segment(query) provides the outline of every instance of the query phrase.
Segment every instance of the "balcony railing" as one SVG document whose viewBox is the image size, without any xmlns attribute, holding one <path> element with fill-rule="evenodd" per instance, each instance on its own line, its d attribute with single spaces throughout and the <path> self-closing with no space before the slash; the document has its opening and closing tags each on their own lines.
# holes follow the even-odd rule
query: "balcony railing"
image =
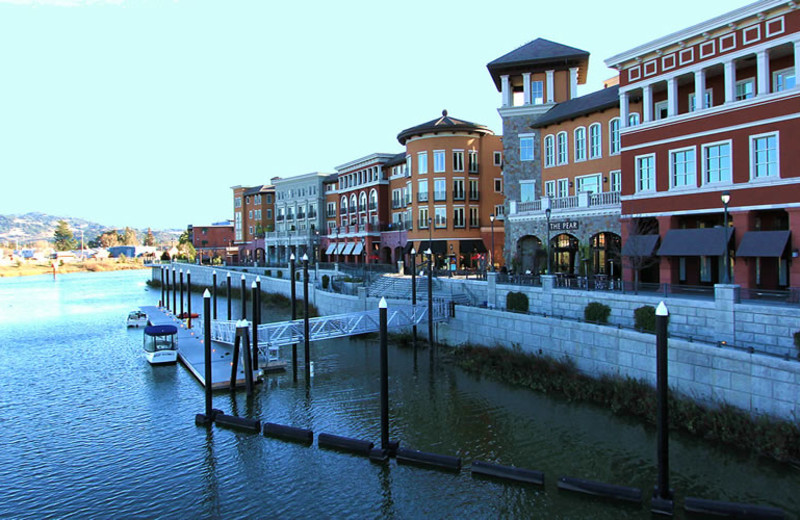
<svg viewBox="0 0 800 520">
<path fill-rule="evenodd" d="M 547 197 L 538 200 L 522 202 L 510 201 L 510 214 L 530 212 L 536 213 L 543 212 L 548 208 L 552 210 L 578 210 L 582 208 L 609 206 L 619 206 L 620 202 L 620 192 L 616 191 L 615 192 L 595 193 L 584 192 L 574 196 L 563 197 L 559 198 Z"/>
<path fill-rule="evenodd" d="M 304 219 L 306 214 L 301 212 L 297 214 L 297 219 Z"/>
<path fill-rule="evenodd" d="M 478 201 L 479 199 L 479 191 L 470 191 L 469 194 L 469 200 L 472 201 Z"/>
<path fill-rule="evenodd" d="M 446 201 L 446 192 L 444 191 L 435 191 L 434 194 L 434 201 Z"/>
<path fill-rule="evenodd" d="M 377 209 L 377 204 L 376 202 L 372 202 L 370 203 L 369 204 L 369 210 L 373 211 Z"/>
<path fill-rule="evenodd" d="M 354 206 L 349 208 L 349 213 L 355 213 L 357 212 L 357 208 Z"/>
<path fill-rule="evenodd" d="M 418 193 L 418 202 L 428 202 L 428 193 L 426 192 L 424 193 Z"/>
<path fill-rule="evenodd" d="M 402 201 L 393 199 L 392 204 L 392 209 L 397 209 L 402 207 L 403 205 Z"/>
<path fill-rule="evenodd" d="M 428 223 L 427 219 L 419 219 L 418 224 L 418 229 L 428 229 L 429 226 Z"/>
<path fill-rule="evenodd" d="M 592 206 L 617 205 L 620 204 L 620 191 L 613 191 L 615 192 L 593 193 L 590 197 L 589 205 Z"/>
<path fill-rule="evenodd" d="M 462 201 L 460 200 L 465 200 L 465 194 L 462 190 L 461 192 L 454 192 L 453 195 L 453 200 L 457 200 Z"/>
<path fill-rule="evenodd" d="M 412 199 L 411 195 L 408 195 L 405 199 L 405 205 L 410 205 L 412 203 Z"/>
<path fill-rule="evenodd" d="M 275 218 L 276 221 L 279 222 L 283 221 L 284 220 L 284 216 L 282 215 L 277 215 Z"/>
</svg>

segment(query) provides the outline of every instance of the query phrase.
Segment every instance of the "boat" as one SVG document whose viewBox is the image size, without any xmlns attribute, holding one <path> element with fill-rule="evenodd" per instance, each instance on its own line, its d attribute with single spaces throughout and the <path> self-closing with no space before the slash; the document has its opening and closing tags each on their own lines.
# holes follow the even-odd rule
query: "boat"
<svg viewBox="0 0 800 520">
<path fill-rule="evenodd" d="M 191 318 L 191 319 L 195 319 L 199 317 L 199 313 L 190 313 L 184 312 L 175 316 L 178 317 L 176 318 L 183 320 Z"/>
<path fill-rule="evenodd" d="M 142 311 L 133 311 L 128 314 L 127 320 L 127 328 L 136 327 L 144 327 L 148 325 L 148 317 L 146 313 Z"/>
<path fill-rule="evenodd" d="M 178 330 L 176 326 L 172 325 L 152 325 L 146 327 L 144 331 L 143 344 L 143 348 L 147 361 L 152 365 L 173 363 L 177 362 L 177 344 L 176 337 Z"/>
</svg>

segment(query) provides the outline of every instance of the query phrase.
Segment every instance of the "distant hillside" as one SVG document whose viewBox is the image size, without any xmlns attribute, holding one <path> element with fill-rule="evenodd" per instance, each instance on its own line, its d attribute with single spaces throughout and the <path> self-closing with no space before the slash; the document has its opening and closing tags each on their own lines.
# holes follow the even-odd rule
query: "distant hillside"
<svg viewBox="0 0 800 520">
<path fill-rule="evenodd" d="M 32 212 L 21 215 L 0 215 L 0 243 L 6 243 L 22 245 L 42 240 L 52 241 L 55 228 L 59 220 L 65 220 L 70 226 L 77 241 L 80 241 L 82 227 L 86 244 L 105 231 L 115 229 L 122 231 L 122 229 L 103 225 L 78 218 L 54 216 L 38 212 Z M 184 230 L 156 230 L 152 230 L 158 244 L 167 244 L 177 239 Z M 139 240 L 143 242 L 147 229 L 136 229 Z"/>
</svg>

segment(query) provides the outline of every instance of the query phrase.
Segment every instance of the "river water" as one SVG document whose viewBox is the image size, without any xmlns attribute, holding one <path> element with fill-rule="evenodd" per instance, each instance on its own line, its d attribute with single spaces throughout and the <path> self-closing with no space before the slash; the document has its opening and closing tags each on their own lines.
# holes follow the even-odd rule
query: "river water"
<svg viewBox="0 0 800 520">
<path fill-rule="evenodd" d="M 141 331 L 124 327 L 127 311 L 157 303 L 160 293 L 145 286 L 149 271 L 74 274 L 0 279 L 0 518 L 598 518 L 650 518 L 648 498 L 642 506 L 628 506 L 557 490 L 556 479 L 565 475 L 642 488 L 647 497 L 656 480 L 654 430 L 601 409 L 474 378 L 443 362 L 431 362 L 427 351 L 420 351 L 416 364 L 411 350 L 390 346 L 390 436 L 409 448 L 462 457 L 465 469 L 455 474 L 396 464 L 374 465 L 364 458 L 237 432 L 194 426 L 194 415 L 204 409 L 203 389 L 182 366 L 150 367 L 141 355 Z M 377 341 L 340 339 L 311 344 L 314 378 L 293 383 L 291 372 L 270 377 L 250 402 L 243 393 L 215 392 L 214 406 L 226 412 L 333 434 L 380 442 L 379 357 Z M 671 484 L 676 491 L 677 519 L 685 495 L 782 507 L 794 519 L 800 510 L 800 470 L 697 440 L 673 435 L 671 442 Z M 471 477 L 467 467 L 472 460 L 485 460 L 545 471 L 546 486 L 538 488 Z M 287 310 L 270 309 L 264 314 L 280 320 Z M 201 310 L 201 299 L 196 294 L 193 307 Z M 290 360 L 289 348 L 281 354 Z"/>
</svg>

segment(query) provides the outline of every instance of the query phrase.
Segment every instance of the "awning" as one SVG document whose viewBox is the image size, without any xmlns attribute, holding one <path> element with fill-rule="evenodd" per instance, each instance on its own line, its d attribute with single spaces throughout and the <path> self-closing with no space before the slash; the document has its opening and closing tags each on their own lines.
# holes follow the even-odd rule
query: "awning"
<svg viewBox="0 0 800 520">
<path fill-rule="evenodd" d="M 433 240 L 430 244 L 430 248 L 433 254 L 446 254 L 447 250 L 447 242 L 443 240 Z M 421 241 L 417 252 L 424 253 L 429 247 L 429 241 Z"/>
<path fill-rule="evenodd" d="M 658 256 L 721 256 L 725 254 L 726 249 L 724 228 L 720 227 L 713 228 L 673 229 L 667 232 L 658 251 Z M 729 227 L 728 232 L 728 240 L 734 236 L 734 227 Z"/>
<path fill-rule="evenodd" d="M 355 245 L 355 243 L 353 242 L 349 242 L 344 245 L 344 248 L 341 253 L 343 255 L 350 255 Z"/>
<path fill-rule="evenodd" d="M 334 254 L 337 244 L 335 243 L 330 243 L 325 253 L 326 255 L 330 255 Z"/>
<path fill-rule="evenodd" d="M 648 257 L 653 255 L 660 235 L 654 234 L 652 235 L 632 235 L 628 237 L 622 249 L 621 256 L 638 257 Z"/>
<path fill-rule="evenodd" d="M 363 248 L 361 242 L 356 242 L 351 254 L 356 255 L 361 255 Z"/>
<path fill-rule="evenodd" d="M 744 233 L 739 247 L 736 253 L 737 257 L 782 257 L 791 233 L 789 230 L 780 230 L 778 231 L 749 231 Z"/>
<path fill-rule="evenodd" d="M 484 253 L 488 251 L 485 245 L 482 240 L 476 239 L 478 240 L 464 240 L 460 241 L 459 245 L 461 254 L 480 253 Z"/>
<path fill-rule="evenodd" d="M 403 253 L 406 254 L 410 254 L 411 250 L 412 248 L 413 250 L 413 243 L 412 241 L 408 241 L 403 248 Z"/>
</svg>

